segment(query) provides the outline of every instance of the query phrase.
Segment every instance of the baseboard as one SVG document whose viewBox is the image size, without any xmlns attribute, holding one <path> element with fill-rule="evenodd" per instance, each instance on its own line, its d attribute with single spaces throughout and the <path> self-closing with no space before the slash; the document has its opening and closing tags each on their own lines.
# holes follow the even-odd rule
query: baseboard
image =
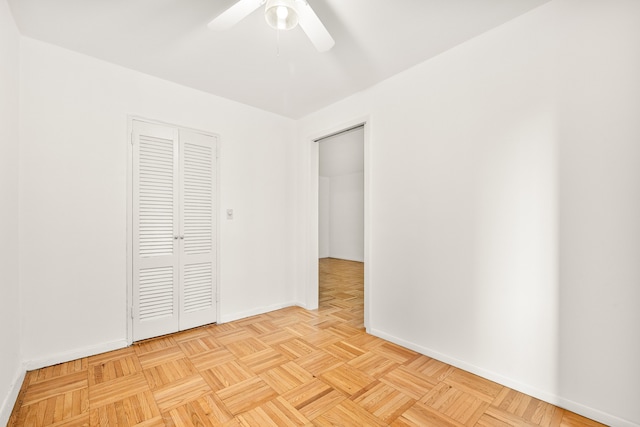
<svg viewBox="0 0 640 427">
<path fill-rule="evenodd" d="M 14 406 L 17 399 L 26 375 L 26 370 L 24 367 L 20 367 L 19 371 L 11 384 L 7 394 L 5 398 L 0 407 L 0 425 L 7 425 L 12 412 Z"/>
<path fill-rule="evenodd" d="M 355 258 L 345 257 L 333 256 L 329 256 L 325 258 L 327 258 L 339 260 L 355 262 L 364 263 L 364 259 L 362 258 Z"/>
<path fill-rule="evenodd" d="M 627 420 L 618 417 L 613 415 L 575 402 L 558 396 L 558 403 L 555 405 L 583 416 L 594 420 L 606 425 L 614 427 L 640 427 L 640 424 Z"/>
<path fill-rule="evenodd" d="M 546 392 L 485 369 L 476 366 L 428 348 L 423 347 L 386 333 L 382 331 L 374 328 L 366 331 L 370 334 L 415 351 L 427 356 L 482 377 L 541 400 L 610 426 L 621 427 L 640 427 L 640 425 L 635 423 L 604 412 L 572 401 L 561 397 L 553 393 Z"/>
<path fill-rule="evenodd" d="M 94 346 L 89 346 L 61 353 L 54 354 L 46 357 L 29 360 L 25 362 L 25 366 L 26 370 L 40 369 L 40 368 L 70 361 L 107 352 L 123 348 L 128 346 L 126 339 L 99 344 Z"/>
<path fill-rule="evenodd" d="M 296 306 L 306 310 L 311 311 L 312 311 L 316 309 L 309 309 L 307 305 L 301 302 L 294 302 L 296 303 L 292 303 L 291 306 Z"/>
<path fill-rule="evenodd" d="M 299 304 L 295 302 L 290 302 L 286 303 L 276 304 L 273 305 L 254 308 L 254 309 L 241 312 L 234 313 L 222 315 L 220 323 L 225 323 L 234 321 L 257 315 L 263 314 L 269 312 L 293 306 L 299 306 Z"/>
</svg>

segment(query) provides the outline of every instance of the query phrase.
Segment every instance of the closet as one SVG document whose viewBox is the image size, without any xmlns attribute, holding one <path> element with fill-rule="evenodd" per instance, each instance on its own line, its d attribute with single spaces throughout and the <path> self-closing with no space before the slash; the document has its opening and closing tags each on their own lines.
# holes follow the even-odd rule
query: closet
<svg viewBox="0 0 640 427">
<path fill-rule="evenodd" d="M 214 322 L 216 318 L 216 282 L 217 274 L 216 257 L 217 205 L 216 188 L 217 140 L 216 136 L 180 128 L 133 119 L 131 136 L 132 150 L 132 219 L 131 223 L 132 309 L 131 313 L 133 342 Z"/>
</svg>

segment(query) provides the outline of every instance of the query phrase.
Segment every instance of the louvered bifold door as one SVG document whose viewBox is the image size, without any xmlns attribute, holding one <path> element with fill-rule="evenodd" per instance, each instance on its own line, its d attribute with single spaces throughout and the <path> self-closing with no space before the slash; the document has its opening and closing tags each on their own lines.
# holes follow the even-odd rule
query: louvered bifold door
<svg viewBox="0 0 640 427">
<path fill-rule="evenodd" d="M 217 203 L 215 199 L 216 191 L 216 159 L 217 139 L 213 136 L 180 129 L 180 204 L 181 208 L 180 233 L 180 288 L 180 330 L 215 322 L 216 318 L 216 257 Z"/>
<path fill-rule="evenodd" d="M 133 239 L 133 339 L 136 341 L 177 331 L 179 326 L 179 248 L 180 244 L 179 225 L 179 192 L 178 129 L 137 121 L 133 121 L 133 225 L 132 229 Z"/>
</svg>

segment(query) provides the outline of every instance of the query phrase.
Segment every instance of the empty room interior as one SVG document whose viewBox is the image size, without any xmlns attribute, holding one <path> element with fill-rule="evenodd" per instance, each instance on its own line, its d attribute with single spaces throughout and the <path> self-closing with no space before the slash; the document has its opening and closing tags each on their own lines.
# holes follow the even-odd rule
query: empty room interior
<svg viewBox="0 0 640 427">
<path fill-rule="evenodd" d="M 273 425 L 515 426 L 640 426 L 640 0 L 170 0 L 164 1 L 0 0 L 0 415 L 0 425 L 268 426 Z"/>
</svg>

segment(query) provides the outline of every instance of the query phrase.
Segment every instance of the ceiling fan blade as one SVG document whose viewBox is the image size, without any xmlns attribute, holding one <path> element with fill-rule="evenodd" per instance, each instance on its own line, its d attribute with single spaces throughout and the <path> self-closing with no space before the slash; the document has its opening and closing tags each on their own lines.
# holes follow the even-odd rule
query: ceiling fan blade
<svg viewBox="0 0 640 427">
<path fill-rule="evenodd" d="M 307 35 L 318 51 L 322 52 L 330 50 L 334 46 L 335 42 L 316 14 L 306 0 L 296 0 L 297 11 L 299 18 L 299 25 Z"/>
<path fill-rule="evenodd" d="M 258 8 L 264 3 L 264 0 L 240 0 L 232 6 L 223 12 L 208 24 L 208 28 L 213 30 L 220 31 L 228 29 L 239 22 Z"/>
</svg>

